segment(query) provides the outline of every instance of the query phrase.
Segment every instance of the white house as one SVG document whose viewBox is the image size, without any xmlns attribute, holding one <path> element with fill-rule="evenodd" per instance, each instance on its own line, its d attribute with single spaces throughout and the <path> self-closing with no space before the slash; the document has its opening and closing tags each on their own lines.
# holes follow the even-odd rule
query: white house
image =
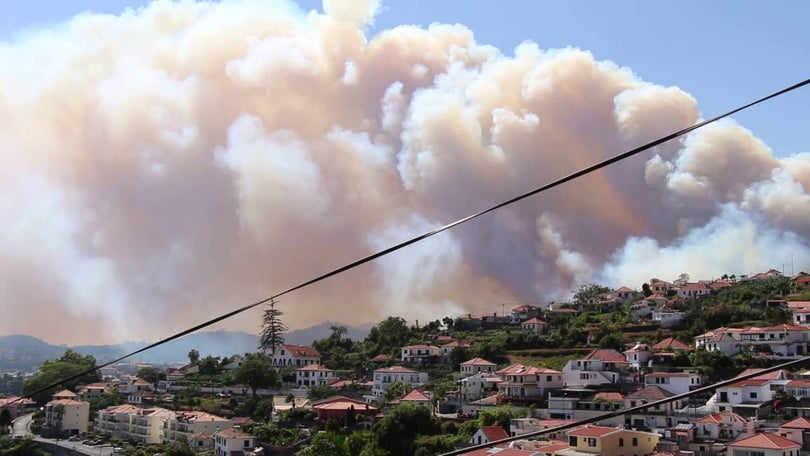
<svg viewBox="0 0 810 456">
<path fill-rule="evenodd" d="M 168 420 L 174 419 L 176 415 L 173 411 L 157 407 L 146 409 L 140 409 L 134 413 L 130 413 L 123 417 L 125 435 L 122 437 L 133 441 L 147 444 L 160 443 L 163 441 L 163 429 L 164 423 Z M 189 435 L 189 441 L 191 440 Z"/>
<path fill-rule="evenodd" d="M 671 311 L 652 311 L 652 320 L 657 323 L 663 328 L 670 328 L 678 325 L 684 320 L 685 316 L 683 312 Z"/>
<path fill-rule="evenodd" d="M 806 439 L 804 437 L 810 430 L 810 420 L 806 417 L 800 417 L 782 424 L 778 429 L 779 435 L 795 442 L 802 442 Z"/>
<path fill-rule="evenodd" d="M 564 385 L 569 387 L 574 386 L 595 386 L 604 384 L 617 383 L 621 382 L 622 372 L 627 370 L 629 366 L 624 355 L 615 350 L 609 349 L 596 349 L 581 359 L 569 360 L 563 368 L 563 377 Z"/>
<path fill-rule="evenodd" d="M 521 323 L 521 328 L 526 331 L 535 334 L 539 335 L 544 333 L 547 326 L 547 323 L 543 320 L 536 318 L 532 318 Z"/>
<path fill-rule="evenodd" d="M 682 401 L 675 401 L 666 404 L 651 406 L 644 410 L 633 412 L 625 416 L 626 420 L 632 427 L 637 428 L 664 429 L 672 425 L 671 418 L 670 418 L 674 411 L 682 406 Z M 649 385 L 625 397 L 623 400 L 625 408 L 629 408 L 643 405 L 668 398 L 675 395 L 657 385 Z"/>
<path fill-rule="evenodd" d="M 476 357 L 462 363 L 460 363 L 460 373 L 462 377 L 466 377 L 481 373 L 487 373 L 491 374 L 495 372 L 496 364 L 482 358 Z"/>
<path fill-rule="evenodd" d="M 373 379 L 372 394 L 377 397 L 383 396 L 384 393 L 391 384 L 399 382 L 408 384 L 412 387 L 416 387 L 423 386 L 428 380 L 428 374 L 424 372 L 418 372 L 402 366 L 393 366 L 390 367 L 378 369 L 373 372 Z"/>
<path fill-rule="evenodd" d="M 638 370 L 647 365 L 650 355 L 650 347 L 646 344 L 636 343 L 633 347 L 623 352 L 626 360 L 630 368 Z"/>
<path fill-rule="evenodd" d="M 441 355 L 441 350 L 439 347 L 432 345 L 419 344 L 415 345 L 410 345 L 401 348 L 401 361 L 404 363 L 420 363 L 432 360 L 437 361 Z"/>
<path fill-rule="evenodd" d="M 45 426 L 53 430 L 58 435 L 77 435 L 86 432 L 88 428 L 90 405 L 88 402 L 80 401 L 73 399 L 55 399 L 45 404 Z"/>
<path fill-rule="evenodd" d="M 562 372 L 550 369 L 530 366 L 526 366 L 517 363 L 495 372 L 496 374 L 504 380 L 498 384 L 498 389 L 499 395 L 509 400 L 530 400 L 534 398 L 542 398 L 549 390 L 562 388 L 564 384 Z"/>
<path fill-rule="evenodd" d="M 494 425 L 492 426 L 486 426 L 479 428 L 477 432 L 471 437 L 468 443 L 475 445 L 486 444 L 495 441 L 508 438 L 509 436 L 503 428 L 499 425 Z"/>
<path fill-rule="evenodd" d="M 445 361 L 449 360 L 451 354 L 453 350 L 457 349 L 468 349 L 472 346 L 470 343 L 453 340 L 440 346 L 441 359 Z"/>
<path fill-rule="evenodd" d="M 735 413 L 727 410 L 725 411 L 711 414 L 698 419 L 695 433 L 696 437 L 704 439 L 721 440 L 735 440 L 748 430 L 748 420 Z"/>
<path fill-rule="evenodd" d="M 215 449 L 215 456 L 221 456 L 248 455 L 253 454 L 253 451 L 256 446 L 256 438 L 251 435 L 234 428 L 230 428 L 214 433 Z"/>
<path fill-rule="evenodd" d="M 743 380 L 717 389 L 714 397 L 715 401 L 714 407 L 719 411 L 735 411 L 742 414 L 745 409 L 745 416 L 756 415 L 760 407 L 773 400 L 773 393 L 770 386 L 771 380 L 754 378 L 753 379 Z"/>
<path fill-rule="evenodd" d="M 312 364 L 297 369 L 296 374 L 296 384 L 301 387 L 320 386 L 327 386 L 336 380 L 335 373 L 334 371 L 318 364 Z"/>
<path fill-rule="evenodd" d="M 126 404 L 124 405 L 112 406 L 98 411 L 96 415 L 94 428 L 96 432 L 106 435 L 107 437 L 126 438 L 126 434 L 129 430 L 127 415 L 139 412 L 140 408 L 133 405 Z"/>
<path fill-rule="evenodd" d="M 695 283 L 688 283 L 684 285 L 677 288 L 678 296 L 681 298 L 699 298 L 707 296 L 711 294 L 713 290 L 710 286 L 706 284 L 701 282 Z"/>
<path fill-rule="evenodd" d="M 462 401 L 466 403 L 478 400 L 489 396 L 498 391 L 498 385 L 503 381 L 502 378 L 493 373 L 488 373 L 483 372 L 462 378 L 460 392 Z"/>
<path fill-rule="evenodd" d="M 810 327 L 802 325 L 790 324 L 782 324 L 777 326 L 763 327 L 729 328 L 721 327 L 695 337 L 695 343 L 697 347 L 704 347 L 709 351 L 720 351 L 729 355 L 734 355 L 744 351 L 769 356 L 775 355 L 780 356 L 802 356 L 808 353 L 808 347 L 810 343 Z"/>
<path fill-rule="evenodd" d="M 174 417 L 170 417 L 164 421 L 163 439 L 165 443 L 175 443 L 183 439 L 190 441 L 193 435 L 199 433 L 213 434 L 218 431 L 228 429 L 233 427 L 233 421 L 225 418 L 199 411 L 190 411 L 188 412 L 177 412 Z"/>
<path fill-rule="evenodd" d="M 656 372 L 645 375 L 644 380 L 645 385 L 657 385 L 673 394 L 682 394 L 702 386 L 702 378 L 698 373 L 692 372 Z"/>
<path fill-rule="evenodd" d="M 272 362 L 273 366 L 280 368 L 287 366 L 302 367 L 308 365 L 317 365 L 321 363 L 321 354 L 316 350 L 310 346 L 304 346 L 285 344 L 277 348 L 272 357 Z"/>
<path fill-rule="evenodd" d="M 795 397 L 800 399 L 805 398 L 810 398 L 810 381 L 806 380 L 789 380 L 784 386 L 785 392 L 789 393 Z"/>
</svg>

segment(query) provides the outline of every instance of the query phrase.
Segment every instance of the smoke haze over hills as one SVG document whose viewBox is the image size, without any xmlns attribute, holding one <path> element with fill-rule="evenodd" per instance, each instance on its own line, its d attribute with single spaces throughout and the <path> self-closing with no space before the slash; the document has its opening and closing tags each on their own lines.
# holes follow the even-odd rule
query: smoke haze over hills
<svg viewBox="0 0 810 456">
<path fill-rule="evenodd" d="M 58 27 L 28 34 L 0 45 L 0 181 L 0 305 L 9 318 L 0 318 L 0 334 L 29 333 L 49 341 L 73 344 L 159 338 L 271 294 L 394 243 L 456 219 L 701 119 L 699 101 L 679 89 L 643 81 L 630 70 L 577 49 L 543 49 L 525 42 L 511 56 L 475 40 L 472 31 L 460 25 L 403 26 L 366 37 L 365 30 L 380 5 L 369 1 L 325 1 L 325 13 L 303 12 L 287 2 L 156 3 L 118 16 L 83 14 Z M 421 320 L 500 310 L 500 302 L 560 300 L 583 282 L 638 287 L 652 275 L 670 280 L 685 271 L 695 278 L 754 273 L 795 262 L 795 272 L 810 265 L 810 152 L 779 158 L 750 131 L 730 120 L 712 125 L 599 173 L 518 204 L 353 271 L 285 297 L 279 303 L 289 327 L 303 327 L 329 320 L 357 324 L 378 321 L 390 314 Z M 260 313 L 250 312 L 227 322 L 224 327 L 257 332 Z"/>
</svg>

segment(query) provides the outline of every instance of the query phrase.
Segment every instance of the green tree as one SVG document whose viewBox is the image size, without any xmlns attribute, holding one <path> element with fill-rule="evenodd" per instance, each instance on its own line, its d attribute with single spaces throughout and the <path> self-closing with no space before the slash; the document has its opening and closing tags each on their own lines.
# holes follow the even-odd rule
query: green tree
<svg viewBox="0 0 810 456">
<path fill-rule="evenodd" d="M 2 436 L 0 439 L 0 455 L 5 456 L 49 456 L 52 454 L 41 448 L 29 437 L 27 437 L 22 440 L 12 440 L 12 438 L 8 436 Z"/>
<path fill-rule="evenodd" d="M 650 283 L 643 283 L 642 286 L 642 292 L 646 298 L 647 297 L 652 296 L 653 292 L 649 284 Z"/>
<path fill-rule="evenodd" d="M 384 397 L 386 402 L 390 402 L 400 398 L 412 390 L 411 384 L 400 382 L 394 382 L 387 387 L 384 393 Z"/>
<path fill-rule="evenodd" d="M 6 428 L 10 426 L 12 422 L 11 414 L 8 408 L 3 408 L 0 412 L 0 431 L 6 432 Z"/>
<path fill-rule="evenodd" d="M 248 385 L 251 389 L 254 398 L 258 389 L 274 386 L 278 383 L 278 376 L 269 359 L 263 354 L 248 354 L 243 362 L 236 370 L 234 374 L 234 379 L 238 382 Z"/>
<path fill-rule="evenodd" d="M 190 364 L 195 364 L 199 361 L 200 357 L 200 354 L 198 350 L 192 348 L 188 353 L 188 356 Z"/>
<path fill-rule="evenodd" d="M 327 398 L 335 395 L 335 390 L 328 386 L 320 385 L 316 385 L 308 388 L 307 391 L 307 396 L 311 401 L 315 401 Z"/>
<path fill-rule="evenodd" d="M 91 415 L 89 416 L 94 416 L 95 412 L 106 408 L 111 406 L 120 405 L 122 402 L 121 396 L 115 391 L 109 391 L 98 397 L 89 399 L 90 409 Z"/>
<path fill-rule="evenodd" d="M 371 329 L 365 340 L 375 354 L 388 354 L 395 350 L 397 350 L 408 343 L 410 333 L 405 318 L 391 316 L 382 321 Z"/>
<path fill-rule="evenodd" d="M 209 355 L 198 361 L 199 374 L 206 375 L 218 375 L 221 371 L 221 365 L 219 357 L 214 357 Z"/>
<path fill-rule="evenodd" d="M 156 386 L 159 381 L 166 379 L 166 374 L 160 370 L 156 368 L 150 366 L 141 368 L 137 373 L 137 377 L 152 384 Z"/>
<path fill-rule="evenodd" d="M 284 343 L 284 334 L 288 329 L 281 320 L 282 312 L 275 307 L 275 301 L 271 300 L 263 315 L 262 330 L 260 335 L 259 348 L 269 353 L 275 353 L 278 347 Z"/>
<path fill-rule="evenodd" d="M 321 456 L 325 455 L 334 456 L 349 456 L 346 446 L 346 437 L 335 432 L 331 432 L 327 431 L 318 433 L 313 437 L 310 444 L 296 454 L 300 456 Z"/>
<path fill-rule="evenodd" d="M 257 401 L 252 415 L 253 419 L 257 421 L 262 422 L 270 420 L 272 416 L 273 408 L 273 398 L 265 398 Z"/>
<path fill-rule="evenodd" d="M 478 423 L 479 427 L 498 425 L 502 426 L 508 434 L 510 430 L 510 423 L 511 419 L 521 417 L 524 415 L 523 411 L 513 409 L 505 407 L 496 407 L 498 408 L 482 410 L 479 412 Z"/>
<path fill-rule="evenodd" d="M 165 456 L 195 456 L 195 452 L 193 450 L 190 446 L 188 441 L 184 438 L 180 438 L 177 442 L 172 443 L 165 446 Z"/>
<path fill-rule="evenodd" d="M 598 347 L 606 349 L 614 349 L 620 351 L 624 351 L 624 344 L 623 339 L 620 332 L 612 332 L 601 337 L 598 341 Z"/>
<path fill-rule="evenodd" d="M 376 446 L 385 451 L 392 456 L 412 456 L 416 450 L 416 440 L 417 436 L 435 435 L 441 432 L 441 424 L 431 413 L 429 408 L 423 405 L 405 404 L 400 404 L 374 425 L 373 431 L 375 435 Z"/>
<path fill-rule="evenodd" d="M 601 294 L 609 292 L 610 288 L 595 284 L 581 285 L 573 296 L 575 302 L 580 308 L 596 304 Z"/>
<path fill-rule="evenodd" d="M 280 377 L 282 382 L 289 384 L 294 384 L 296 381 L 297 372 L 295 367 L 289 366 L 285 366 L 279 371 Z"/>
<path fill-rule="evenodd" d="M 453 370 L 458 370 L 460 364 L 469 360 L 472 358 L 470 350 L 468 348 L 459 346 L 454 348 L 450 353 L 449 357 Z"/>
<path fill-rule="evenodd" d="M 74 390 L 80 385 L 101 381 L 101 377 L 96 368 L 96 359 L 89 355 L 82 355 L 72 350 L 68 349 L 63 355 L 52 362 L 45 360 L 38 373 L 25 381 L 23 389 L 23 393 L 39 403 L 47 402 L 58 389 L 67 389 Z"/>
<path fill-rule="evenodd" d="M 383 417 L 373 428 L 376 446 L 392 456 L 412 456 L 416 450 L 416 437 L 421 436 L 437 435 L 441 430 L 439 421 L 434 417 L 427 406 L 410 404 L 406 403 L 398 405 Z"/>
</svg>

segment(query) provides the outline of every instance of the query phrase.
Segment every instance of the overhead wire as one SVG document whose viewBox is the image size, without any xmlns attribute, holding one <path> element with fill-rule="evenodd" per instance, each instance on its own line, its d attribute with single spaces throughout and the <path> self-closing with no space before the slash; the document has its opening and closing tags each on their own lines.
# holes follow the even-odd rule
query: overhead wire
<svg viewBox="0 0 810 456">
<path fill-rule="evenodd" d="M 64 383 L 80 378 L 99 369 L 118 363 L 126 359 L 215 324 L 300 289 L 315 284 L 426 239 L 484 215 L 561 185 L 636 155 L 666 142 L 684 135 L 731 115 L 810 84 L 809 78 L 726 112 L 672 133 L 579 170 L 522 194 L 450 223 L 379 251 L 322 274 L 268 297 L 241 307 L 167 337 L 112 360 L 65 378 L 22 396 L 18 400 L 30 397 L 59 386 Z"/>
</svg>

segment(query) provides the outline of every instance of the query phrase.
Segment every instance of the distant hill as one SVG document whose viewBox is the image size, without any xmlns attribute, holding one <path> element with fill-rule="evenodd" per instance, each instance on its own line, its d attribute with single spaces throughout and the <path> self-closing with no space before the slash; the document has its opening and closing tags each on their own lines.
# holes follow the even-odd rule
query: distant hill
<svg viewBox="0 0 810 456">
<path fill-rule="evenodd" d="M 82 345 L 71 347 L 63 345 L 53 345 L 31 336 L 23 335 L 0 336 L 0 371 L 32 371 L 41 365 L 44 360 L 58 358 L 69 347 L 81 353 L 93 355 L 100 364 L 112 360 L 150 344 L 152 342 L 129 342 L 111 345 Z M 150 363 L 186 362 L 188 353 L 193 347 L 203 356 L 227 356 L 257 351 L 258 335 L 235 331 L 218 330 L 214 331 L 194 333 L 154 348 L 134 356 L 127 360 Z M 309 345 L 315 340 L 327 337 L 331 332 L 330 327 L 338 324 L 328 322 L 308 328 L 290 331 L 284 336 L 288 344 Z M 372 324 L 357 327 L 347 326 L 347 337 L 357 340 L 366 338 Z"/>
<path fill-rule="evenodd" d="M 32 336 L 24 335 L 9 335 L 7 336 L 0 336 L 0 371 L 7 371 L 20 370 L 27 371 L 34 367 L 39 366 L 46 359 L 53 359 L 59 356 L 65 351 L 66 347 L 57 345 L 52 345 Z"/>
</svg>

